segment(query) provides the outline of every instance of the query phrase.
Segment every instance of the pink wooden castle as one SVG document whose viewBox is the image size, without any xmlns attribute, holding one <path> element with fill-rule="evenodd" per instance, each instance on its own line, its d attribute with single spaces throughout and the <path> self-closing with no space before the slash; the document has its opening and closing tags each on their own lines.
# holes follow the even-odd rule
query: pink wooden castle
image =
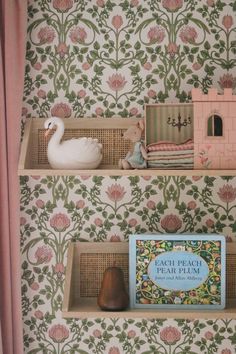
<svg viewBox="0 0 236 354">
<path fill-rule="evenodd" d="M 216 89 L 209 89 L 208 94 L 203 94 L 200 89 L 193 89 L 192 94 L 194 125 L 193 133 L 194 135 L 194 169 L 201 169 L 205 168 L 212 169 L 236 169 L 236 95 L 232 95 L 232 89 L 224 89 L 224 94 L 218 94 Z"/>
</svg>

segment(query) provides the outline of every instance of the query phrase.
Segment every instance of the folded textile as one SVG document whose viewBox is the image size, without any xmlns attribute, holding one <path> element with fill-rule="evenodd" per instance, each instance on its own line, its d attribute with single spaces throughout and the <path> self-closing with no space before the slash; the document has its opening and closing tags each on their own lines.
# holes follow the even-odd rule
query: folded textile
<svg viewBox="0 0 236 354">
<path fill-rule="evenodd" d="M 191 157 L 179 158 L 180 159 L 172 158 L 164 158 L 162 159 L 160 158 L 149 160 L 149 162 L 153 163 L 157 162 L 156 163 L 162 162 L 160 163 L 172 163 L 179 162 L 177 163 L 188 162 L 193 162 L 193 156 L 189 156 Z"/>
<path fill-rule="evenodd" d="M 189 149 L 193 149 L 194 147 L 194 143 L 192 139 L 189 139 L 184 142 L 177 144 L 173 142 L 167 141 L 162 141 L 155 143 L 153 143 L 147 146 L 147 151 L 177 151 Z"/>
<path fill-rule="evenodd" d="M 172 165 L 170 166 L 166 165 L 168 166 L 164 165 L 166 166 L 161 165 L 155 166 L 149 166 L 148 164 L 148 168 L 153 169 L 171 169 L 175 170 L 178 169 L 189 170 L 187 169 L 191 170 L 195 167 L 194 166 L 193 164 L 185 166 L 181 165 Z"/>
<path fill-rule="evenodd" d="M 152 162 L 147 164 L 149 165 L 147 166 L 154 166 L 152 167 L 159 166 L 166 166 L 164 167 L 173 166 L 179 165 L 184 166 L 193 166 L 193 162 L 183 163 L 184 162 L 178 163 L 179 162 L 171 163 L 166 163 L 158 162 L 154 163 Z"/>
<path fill-rule="evenodd" d="M 169 151 L 151 151 L 147 153 L 148 155 L 148 157 L 157 156 L 184 156 L 190 154 L 192 154 L 193 156 L 194 150 L 192 149 L 185 149 L 187 150 Z"/>
<path fill-rule="evenodd" d="M 190 159 L 188 158 L 193 159 L 193 154 L 183 154 L 179 155 L 170 155 L 158 156 L 154 155 L 152 156 L 148 156 L 147 160 L 150 161 L 155 161 L 168 160 L 172 160 L 177 161 L 175 160 Z"/>
</svg>

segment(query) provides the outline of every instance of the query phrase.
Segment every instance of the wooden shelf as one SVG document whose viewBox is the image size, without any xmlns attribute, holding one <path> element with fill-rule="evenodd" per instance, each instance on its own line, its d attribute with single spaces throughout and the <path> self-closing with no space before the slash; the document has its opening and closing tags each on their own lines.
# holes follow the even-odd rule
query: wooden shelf
<svg viewBox="0 0 236 354">
<path fill-rule="evenodd" d="M 18 168 L 18 175 L 23 176 L 44 176 L 61 175 L 74 176 L 79 175 L 102 176 L 194 176 L 236 176 L 236 170 L 168 170 L 147 169 L 137 170 L 122 170 L 118 168 L 118 162 L 120 158 L 124 158 L 126 154 L 130 149 L 132 144 L 128 141 L 122 138 L 122 133 L 127 130 L 129 126 L 137 122 L 137 118 L 118 118 L 106 119 L 104 118 L 64 119 L 65 129 L 65 139 L 69 139 L 74 137 L 89 136 L 98 138 L 103 143 L 103 160 L 101 165 L 98 169 L 90 170 L 66 170 L 52 169 L 48 163 L 47 156 L 47 146 L 48 142 L 44 136 L 44 125 L 45 119 L 41 118 L 27 119 L 24 130 L 24 134 L 22 143 Z"/>
<path fill-rule="evenodd" d="M 183 309 L 179 310 L 173 309 L 160 309 L 156 310 L 150 309 L 128 309 L 124 311 L 102 311 L 97 305 L 97 296 L 101 283 L 104 270 L 114 262 L 123 269 L 125 277 L 126 285 L 128 287 L 128 266 L 129 262 L 128 251 L 128 242 L 78 242 L 74 243 L 70 243 L 68 251 L 68 258 L 65 283 L 64 298 L 62 309 L 62 314 L 64 318 L 113 318 L 175 318 L 173 319 L 182 318 L 194 319 L 201 318 L 213 319 L 221 318 L 236 319 L 236 282 L 235 278 L 236 270 L 236 244 L 233 243 L 227 244 L 226 271 L 227 276 L 226 281 L 226 293 L 228 297 L 226 304 L 226 308 L 222 310 L 191 309 L 187 310 Z"/>
<path fill-rule="evenodd" d="M 70 307 L 69 311 L 63 310 L 61 315 L 65 318 L 129 318 L 157 318 L 164 319 L 162 318 L 183 319 L 185 318 L 190 319 L 223 319 L 227 318 L 232 319 L 236 319 L 236 300 L 228 300 L 226 308 L 223 310 L 192 310 L 194 309 L 188 310 L 176 310 L 160 309 L 156 310 L 150 309 L 128 309 L 124 311 L 104 311 L 100 310 L 96 303 L 96 298 L 89 298 L 81 299 L 80 297 L 78 304 Z"/>
<path fill-rule="evenodd" d="M 41 176 L 53 176 L 57 175 L 62 176 L 78 176 L 82 175 L 93 176 L 149 176 L 153 177 L 162 176 L 215 176 L 236 176 L 236 170 L 155 170 L 151 169 L 133 170 L 122 170 L 117 167 L 111 166 L 103 166 L 97 169 L 93 170 L 63 170 L 51 169 L 49 166 L 42 169 L 18 169 L 18 176 L 35 176 L 33 175 Z"/>
</svg>

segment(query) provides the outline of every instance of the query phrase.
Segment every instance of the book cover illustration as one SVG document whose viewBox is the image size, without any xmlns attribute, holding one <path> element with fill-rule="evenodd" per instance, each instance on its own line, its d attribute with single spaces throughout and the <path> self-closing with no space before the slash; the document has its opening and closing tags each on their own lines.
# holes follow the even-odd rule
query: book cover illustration
<svg viewBox="0 0 236 354">
<path fill-rule="evenodd" d="M 203 305 L 224 308 L 224 303 L 224 263 L 225 259 L 222 255 L 222 248 L 224 248 L 224 240 L 219 238 L 205 239 L 181 239 L 155 239 L 151 237 L 148 239 L 143 238 L 139 239 L 135 239 L 135 284 L 134 299 L 135 305 L 147 305 L 161 305 L 165 306 L 170 305 L 174 305 L 174 307 L 196 307 Z"/>
</svg>

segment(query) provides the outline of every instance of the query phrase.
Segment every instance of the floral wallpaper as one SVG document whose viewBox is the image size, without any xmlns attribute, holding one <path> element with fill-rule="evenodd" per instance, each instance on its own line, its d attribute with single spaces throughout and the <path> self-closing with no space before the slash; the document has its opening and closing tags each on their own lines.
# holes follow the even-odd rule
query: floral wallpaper
<svg viewBox="0 0 236 354">
<path fill-rule="evenodd" d="M 21 177 L 21 235 L 22 257 L 22 304 L 24 319 L 24 340 L 26 353 L 70 353 L 125 354 L 144 353 L 172 354 L 189 353 L 211 353 L 232 354 L 236 351 L 235 320 L 198 320 L 194 321 L 165 319 L 161 320 L 129 319 L 130 320 L 114 319 L 63 320 L 61 316 L 61 309 L 63 298 L 63 289 L 66 267 L 68 242 L 72 240 L 77 241 L 103 241 L 108 240 L 112 242 L 128 241 L 129 235 L 135 233 L 172 233 L 176 232 L 183 233 L 222 233 L 226 235 L 229 242 L 236 240 L 236 178 L 208 177 L 129 177 L 55 176 L 47 177 L 33 176 L 31 177 Z"/>
<path fill-rule="evenodd" d="M 28 8 L 29 23 L 28 27 L 27 60 L 25 78 L 25 85 L 23 115 L 30 116 L 44 117 L 52 115 L 63 117 L 103 116 L 110 117 L 117 115 L 124 117 L 142 115 L 145 103 L 154 103 L 172 100 L 185 102 L 189 100 L 192 87 L 200 87 L 205 91 L 212 86 L 217 87 L 219 91 L 226 87 L 236 88 L 236 43 L 235 38 L 236 26 L 236 8 L 235 1 L 208 0 L 126 0 L 122 1 L 102 0 L 87 1 L 83 0 L 30 0 Z"/>
<path fill-rule="evenodd" d="M 236 178 L 226 177 L 145 177 L 39 176 L 21 177 L 21 227 L 20 232 L 22 256 L 22 300 L 25 354 L 64 354 L 191 354 L 208 353 L 231 354 L 236 353 L 235 320 L 189 320 L 165 319 L 158 320 L 132 319 L 108 319 L 98 318 L 79 320 L 62 318 L 61 311 L 67 256 L 68 242 L 72 240 L 110 242 L 127 241 L 131 233 L 190 233 L 194 232 L 223 233 L 229 242 L 236 242 Z M 171 0 L 126 0 L 122 1 L 100 0 L 28 0 L 28 34 L 24 91 L 23 118 L 55 115 L 60 117 L 119 116 L 124 117 L 143 116 L 145 103 L 154 103 L 172 100 L 189 101 L 191 87 L 201 87 L 205 92 L 211 85 L 221 90 L 225 87 L 236 88 L 236 43 L 235 39 L 236 7 L 235 1 L 208 0 L 195 1 Z"/>
</svg>

